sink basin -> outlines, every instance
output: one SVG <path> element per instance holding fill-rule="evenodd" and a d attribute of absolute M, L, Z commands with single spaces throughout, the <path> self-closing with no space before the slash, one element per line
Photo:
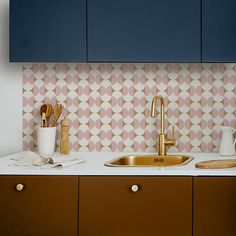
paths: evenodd
<path fill-rule="evenodd" d="M 163 167 L 178 166 L 185 165 L 194 159 L 194 158 L 190 156 L 178 155 L 169 155 L 165 156 L 153 155 L 128 155 L 126 156 L 122 156 L 105 163 L 105 166 L 114 167 Z"/>

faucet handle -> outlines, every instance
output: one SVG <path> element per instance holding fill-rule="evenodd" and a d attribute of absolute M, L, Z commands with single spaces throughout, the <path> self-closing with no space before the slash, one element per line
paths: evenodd
<path fill-rule="evenodd" d="M 174 140 L 174 126 L 172 126 L 172 134 L 171 139 Z"/>
<path fill-rule="evenodd" d="M 171 146 L 169 145 L 175 145 L 174 132 L 174 126 L 172 126 L 172 131 L 171 138 L 166 140 L 168 141 L 167 142 L 166 141 L 167 145 Z"/>
<path fill-rule="evenodd" d="M 165 138 L 164 145 L 169 146 L 175 145 L 174 132 L 174 126 L 172 126 L 172 133 L 171 138 Z"/>

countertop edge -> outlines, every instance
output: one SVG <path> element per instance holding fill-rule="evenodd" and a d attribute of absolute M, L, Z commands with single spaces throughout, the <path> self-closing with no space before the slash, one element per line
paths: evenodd
<path fill-rule="evenodd" d="M 221 156 L 217 153 L 182 153 L 180 154 L 193 156 L 194 160 L 184 166 L 170 167 L 108 167 L 104 166 L 104 163 L 114 158 L 124 155 L 129 154 L 131 155 L 135 153 L 113 152 L 73 152 L 68 156 L 75 156 L 86 160 L 86 162 L 75 165 L 74 166 L 61 168 L 62 167 L 42 169 L 42 167 L 28 166 L 9 166 L 9 164 L 13 162 L 10 158 L 21 157 L 26 152 L 19 152 L 0 158 L 0 175 L 42 175 L 75 176 L 236 176 L 236 168 L 218 169 L 198 169 L 194 167 L 197 162 L 211 160 L 236 159 L 236 156 Z M 55 155 L 59 155 L 56 152 Z M 147 153 L 150 154 L 155 154 L 153 153 Z M 144 154 L 140 152 L 139 154 Z"/>

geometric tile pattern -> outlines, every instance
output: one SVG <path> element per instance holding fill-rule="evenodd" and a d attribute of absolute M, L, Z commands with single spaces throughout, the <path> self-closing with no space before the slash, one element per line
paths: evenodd
<path fill-rule="evenodd" d="M 156 152 L 156 143 L 157 135 L 160 130 L 159 114 L 154 119 L 150 115 L 151 99 L 158 94 L 163 95 L 165 99 L 166 122 L 165 126 L 170 137 L 171 125 L 175 127 L 175 137 L 177 141 L 175 147 L 171 147 L 171 151 L 190 152 L 218 152 L 220 140 L 220 125 L 236 127 L 236 64 L 141 64 L 27 64 L 23 66 L 23 150 L 35 150 L 37 146 L 35 130 L 36 126 L 40 124 L 40 118 L 39 109 L 42 103 L 61 103 L 64 107 L 63 116 L 68 118 L 70 122 L 70 143 L 72 151 L 108 151 L 143 152 Z M 57 150 L 59 142 L 59 137 L 57 133 Z"/>

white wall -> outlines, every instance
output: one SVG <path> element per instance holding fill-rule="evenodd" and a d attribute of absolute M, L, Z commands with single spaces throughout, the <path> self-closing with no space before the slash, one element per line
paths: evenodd
<path fill-rule="evenodd" d="M 14 152 L 22 150 L 22 81 L 21 64 L 9 63 L 9 10 L 9 0 L 0 0 L 0 157 Z"/>

